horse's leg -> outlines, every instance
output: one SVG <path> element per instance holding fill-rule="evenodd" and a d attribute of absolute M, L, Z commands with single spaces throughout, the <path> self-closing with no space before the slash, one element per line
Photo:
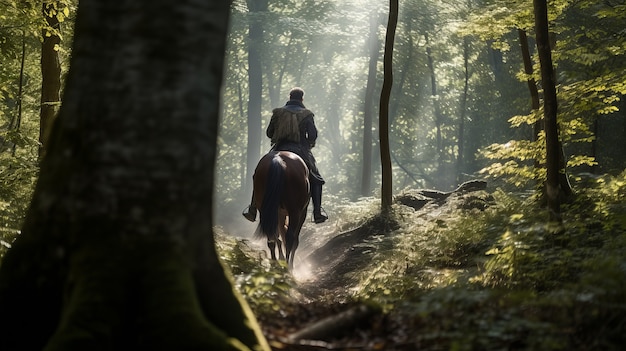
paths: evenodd
<path fill-rule="evenodd" d="M 283 241 L 279 238 L 277 238 L 276 241 L 278 253 L 278 257 L 280 260 L 284 260 L 283 249 Z"/>
<path fill-rule="evenodd" d="M 291 238 L 292 244 L 290 255 L 288 258 L 288 265 L 290 270 L 293 270 L 295 253 L 299 245 L 299 236 L 304 223 L 306 218 L 306 209 L 301 213 L 299 221 L 293 223 L 294 228 L 291 234 Z"/>
<path fill-rule="evenodd" d="M 276 244 L 276 240 L 269 240 L 268 238 L 267 244 L 271 255 L 271 259 L 274 260 L 276 260 L 275 250 Z M 279 242 L 279 251 L 281 246 Z M 282 252 L 281 255 L 282 257 Z"/>
<path fill-rule="evenodd" d="M 280 260 L 285 260 L 283 252 L 283 242 L 280 238 L 276 238 L 275 240 L 278 252 L 278 256 Z"/>
<path fill-rule="evenodd" d="M 294 242 L 292 238 L 293 238 L 292 228 L 288 228 L 288 229 L 285 236 L 285 240 L 286 260 L 288 265 L 288 269 L 291 271 L 293 267 L 292 258 L 292 254 Z"/>
<path fill-rule="evenodd" d="M 279 231 L 280 239 L 281 237 L 283 243 L 285 243 L 285 252 L 286 250 L 286 239 L 285 234 L 287 230 L 287 216 L 280 214 L 279 217 L 279 228 L 278 226 Z M 286 258 L 284 254 L 283 253 L 282 246 L 279 244 L 279 256 L 281 260 L 286 260 Z M 279 238 L 278 240 L 279 243 L 281 242 Z"/>

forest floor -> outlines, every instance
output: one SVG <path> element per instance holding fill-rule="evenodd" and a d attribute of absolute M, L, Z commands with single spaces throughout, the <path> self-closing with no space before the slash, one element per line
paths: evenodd
<path fill-rule="evenodd" d="M 378 212 L 377 199 L 367 199 L 332 210 L 330 221 L 322 224 L 306 223 L 301 235 L 292 273 L 282 264 L 269 261 L 263 241 L 217 239 L 223 256 L 233 271 L 236 284 L 252 308 L 273 350 L 389 350 L 622 350 L 626 340 L 626 204 L 626 183 L 620 177 L 606 180 L 598 188 L 579 193 L 577 201 L 564 206 L 568 220 L 556 228 L 545 221 L 546 212 L 527 194 L 510 194 L 497 189 L 489 191 L 478 182 L 451 192 L 415 190 L 396 196 L 392 219 L 384 219 Z M 238 232 L 254 232 L 253 223 L 243 223 L 250 226 Z"/>
<path fill-rule="evenodd" d="M 371 269 L 373 255 L 382 251 L 392 251 L 394 246 L 382 238 L 386 235 L 393 236 L 398 227 L 398 223 L 386 221 L 379 215 L 367 219 L 355 228 L 341 231 L 330 222 L 318 225 L 310 223 L 305 227 L 297 253 L 293 275 L 295 283 L 291 292 L 291 299 L 281 301 L 276 313 L 264 313 L 257 316 L 274 350 L 415 350 L 416 345 L 412 337 L 415 333 L 415 325 L 407 319 L 401 308 L 386 310 L 380 304 L 354 297 L 365 270 Z M 452 192 L 418 191 L 405 195 L 399 201 L 412 208 L 414 217 L 422 217 L 422 221 L 435 221 L 459 205 L 459 201 L 466 201 L 466 197 L 458 196 L 454 201 L 447 201 L 449 195 L 466 193 L 466 188 Z M 487 192 L 482 192 L 483 198 L 489 199 Z"/>
<path fill-rule="evenodd" d="M 383 335 L 390 336 L 393 322 L 377 307 L 364 304 L 353 299 L 351 290 L 358 282 L 355 274 L 366 268 L 369 263 L 369 256 L 362 254 L 374 248 L 367 244 L 367 240 L 378 233 L 382 232 L 382 228 L 366 225 L 336 235 L 320 247 L 314 248 L 314 244 L 303 240 L 305 244 L 297 253 L 306 258 L 301 259 L 293 274 L 296 282 L 292 292 L 292 299 L 281 303 L 280 310 L 275 315 L 267 314 L 259 315 L 259 320 L 274 350 L 377 349 L 382 349 Z M 319 243 L 319 238 L 315 242 Z"/>

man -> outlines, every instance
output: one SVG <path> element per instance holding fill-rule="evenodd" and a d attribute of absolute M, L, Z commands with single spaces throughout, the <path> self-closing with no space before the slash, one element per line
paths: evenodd
<path fill-rule="evenodd" d="M 317 168 L 315 159 L 311 151 L 315 144 L 317 137 L 317 130 L 314 121 L 314 114 L 304 106 L 303 102 L 304 92 L 301 88 L 292 88 L 289 94 L 289 101 L 282 107 L 274 109 L 271 119 L 266 131 L 266 135 L 271 139 L 272 150 L 289 151 L 296 153 L 304 160 L 309 169 L 309 178 L 311 186 L 311 196 L 313 204 L 313 217 L 315 223 L 323 223 L 329 218 L 322 213 L 321 204 L 322 190 L 322 186 L 325 182 L 319 173 Z M 247 220 L 255 222 L 257 210 L 253 203 L 242 213 Z"/>

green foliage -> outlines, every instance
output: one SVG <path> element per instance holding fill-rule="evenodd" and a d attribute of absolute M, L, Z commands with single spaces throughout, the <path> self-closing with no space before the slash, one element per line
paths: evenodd
<path fill-rule="evenodd" d="M 401 314 L 402 323 L 409 323 L 411 330 L 421 330 L 415 337 L 423 349 L 439 348 L 464 350 L 509 348 L 550 350 L 579 349 L 581 344 L 600 349 L 619 349 L 622 342 L 626 308 L 626 188 L 626 171 L 619 175 L 576 179 L 577 200 L 566 205 L 571 218 L 561 226 L 550 225 L 535 196 L 509 194 L 497 189 L 491 196 L 475 194 L 477 199 L 460 201 L 481 203 L 487 206 L 470 209 L 452 204 L 451 208 L 428 208 L 418 215 L 413 210 L 400 206 L 394 209 L 401 228 L 387 236 L 372 238 L 376 248 L 370 258 L 371 264 L 361 271 L 359 283 L 352 289 L 356 298 L 371 299 L 384 305 L 390 315 Z"/>
<path fill-rule="evenodd" d="M 519 202 L 515 208 L 517 213 L 506 222 L 506 229 L 494 246 L 486 252 L 489 258 L 485 265 L 485 270 L 480 276 L 476 276 L 473 281 L 490 286 L 499 287 L 524 287 L 539 291 L 552 290 L 564 284 L 573 284 L 580 282 L 582 275 L 589 274 L 589 269 L 596 265 L 588 263 L 597 261 L 626 262 L 626 257 L 622 253 L 626 226 L 623 221 L 626 209 L 623 204 L 625 187 L 624 175 L 617 177 L 603 177 L 593 181 L 597 184 L 591 188 L 581 189 L 575 201 L 567 206 L 573 218 L 561 227 L 552 227 L 547 224 L 541 224 L 545 215 L 537 207 Z M 608 277 L 607 282 L 613 281 Z M 615 246 L 622 249 L 615 250 Z"/>
<path fill-rule="evenodd" d="M 274 262 L 267 259 L 259 263 L 258 268 L 254 269 L 247 274 L 243 274 L 236 277 L 235 283 L 238 290 L 243 293 L 247 301 L 256 313 L 263 314 L 279 311 L 281 307 L 280 300 L 287 300 L 294 286 L 291 275 L 288 273 L 286 265 L 282 263 L 283 261 Z"/>
<path fill-rule="evenodd" d="M 279 310 L 282 304 L 291 299 L 291 293 L 295 285 L 292 275 L 288 271 L 286 263 L 282 261 L 277 262 L 269 260 L 264 252 L 251 249 L 245 241 L 228 236 L 218 229 L 216 237 L 216 245 L 221 258 L 230 268 L 235 278 L 235 286 L 242 294 L 256 315 L 274 313 Z"/>
<path fill-rule="evenodd" d="M 483 150 L 482 154 L 485 158 L 502 162 L 495 162 L 483 168 L 480 173 L 496 178 L 501 178 L 508 183 L 522 188 L 532 181 L 543 181 L 545 178 L 545 169 L 534 167 L 534 160 L 545 164 L 545 141 L 542 134 L 537 141 L 512 140 L 505 144 L 494 144 L 490 145 Z"/>
<path fill-rule="evenodd" d="M 457 287 L 448 287 L 438 290 L 432 291 L 424 295 L 420 302 L 404 306 L 414 318 L 410 321 L 421 331 L 417 341 L 427 349 L 476 350 L 518 349 L 539 350 L 551 350 L 566 349 L 567 342 L 561 336 L 561 330 L 549 321 L 534 314 L 541 308 L 534 303 L 536 296 L 528 293 L 505 293 L 497 291 L 471 291 Z"/>
<path fill-rule="evenodd" d="M 466 210 L 454 208 L 444 214 L 440 213 L 436 220 L 427 216 L 416 216 L 413 210 L 404 206 L 394 205 L 394 215 L 400 224 L 400 229 L 391 235 L 378 237 L 375 253 L 371 259 L 371 267 L 363 271 L 357 291 L 357 297 L 378 299 L 392 306 L 399 301 L 418 297 L 420 292 L 444 286 L 454 285 L 466 281 L 469 273 L 480 260 L 476 261 L 477 257 L 487 249 L 490 238 L 496 235 L 498 227 L 488 225 L 492 221 L 496 222 L 503 215 L 487 204 L 495 200 L 488 194 L 480 192 L 461 197 L 466 204 L 472 203 L 474 209 Z M 500 191 L 496 197 L 505 196 Z M 451 199 L 452 203 L 460 199 Z M 502 210 L 506 210 L 497 205 Z"/>
<path fill-rule="evenodd" d="M 553 59 L 559 73 L 559 85 L 558 89 L 560 138 L 567 155 L 567 167 L 584 167 L 596 166 L 598 154 L 589 154 L 591 148 L 583 145 L 596 141 L 597 124 L 605 115 L 619 112 L 619 102 L 624 94 L 625 55 L 626 49 L 620 10 L 623 6 L 599 1 L 590 0 L 581 2 L 563 1 L 550 2 L 550 13 L 551 29 L 556 35 L 557 44 L 553 49 Z M 542 164 L 545 157 L 544 142 L 541 135 L 536 142 L 522 142 L 513 140 L 503 144 L 493 144 L 480 151 L 485 159 L 498 161 L 483 168 L 483 173 L 496 178 L 501 178 L 513 185 L 522 187 L 533 181 L 541 183 L 546 176 L 542 170 L 533 169 L 532 161 Z M 519 7 L 533 8 L 527 0 L 514 2 L 496 1 L 486 9 L 481 9 L 465 27 L 464 31 L 497 41 L 505 41 L 508 30 L 525 29 L 532 37 L 532 13 L 510 10 Z M 528 115 L 512 117 L 509 121 L 514 128 L 526 128 L 536 122 L 542 111 L 534 111 Z M 526 74 L 518 74 L 518 79 L 525 80 L 529 78 Z M 501 15 L 494 17 L 489 15 L 494 12 Z M 535 76 L 539 67 L 535 63 Z M 495 31 L 494 26 L 502 27 Z"/>
<path fill-rule="evenodd" d="M 70 17 L 75 11 L 78 1 L 68 0 L 46 1 L 48 14 L 55 17 L 64 24 L 60 30 L 48 26 L 42 13 L 43 1 L 16 1 L 11 0 L 0 2 L 0 55 L 2 62 L 0 68 L 0 200 L 0 258 L 18 233 L 31 197 L 33 188 L 38 174 L 39 122 L 41 83 L 40 50 L 43 37 L 55 33 L 64 39 L 58 48 L 63 68 L 67 69 L 66 57 L 72 35 L 72 22 Z"/>
<path fill-rule="evenodd" d="M 545 213 L 537 204 L 536 193 L 512 194 L 498 189 L 491 193 L 483 191 L 449 195 L 444 204 L 432 202 L 418 212 L 404 205 L 394 205 L 393 216 L 399 226 L 388 233 L 373 234 L 353 247 L 360 250 L 359 268 L 340 278 L 342 292 L 348 294 L 347 300 L 366 300 L 384 307 L 385 316 L 398 324 L 394 336 L 408 344 L 414 343 L 425 349 L 473 350 L 481 349 L 574 350 L 584 345 L 595 349 L 618 350 L 624 342 L 623 327 L 626 305 L 626 172 L 616 176 L 579 176 L 575 178 L 576 201 L 566 205 L 570 219 L 561 226 L 549 226 Z M 222 258 L 232 267 L 239 288 L 257 314 L 270 321 L 292 310 L 299 289 L 283 265 L 270 264 L 265 255 L 249 247 L 245 242 L 219 234 L 216 239 Z M 354 222 L 344 219 L 340 225 L 344 229 L 367 224 L 376 213 L 376 199 L 366 198 L 356 203 L 347 203 L 338 210 L 344 218 L 352 218 Z"/>
<path fill-rule="evenodd" d="M 21 156 L 13 156 L 9 153 L 0 151 L 0 200 L 0 232 L 0 260 L 16 236 L 20 231 L 24 216 L 30 202 L 34 185 L 38 175 L 38 166 L 35 159 Z"/>

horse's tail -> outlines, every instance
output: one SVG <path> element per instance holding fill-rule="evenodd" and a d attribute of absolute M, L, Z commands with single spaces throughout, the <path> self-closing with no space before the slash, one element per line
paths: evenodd
<path fill-rule="evenodd" d="M 262 207 L 259 209 L 260 213 L 260 222 L 255 235 L 260 238 L 264 236 L 269 240 L 274 240 L 278 238 L 278 213 L 280 205 L 282 192 L 284 186 L 285 174 L 282 160 L 277 153 L 272 159 L 268 170 L 267 181 Z"/>

